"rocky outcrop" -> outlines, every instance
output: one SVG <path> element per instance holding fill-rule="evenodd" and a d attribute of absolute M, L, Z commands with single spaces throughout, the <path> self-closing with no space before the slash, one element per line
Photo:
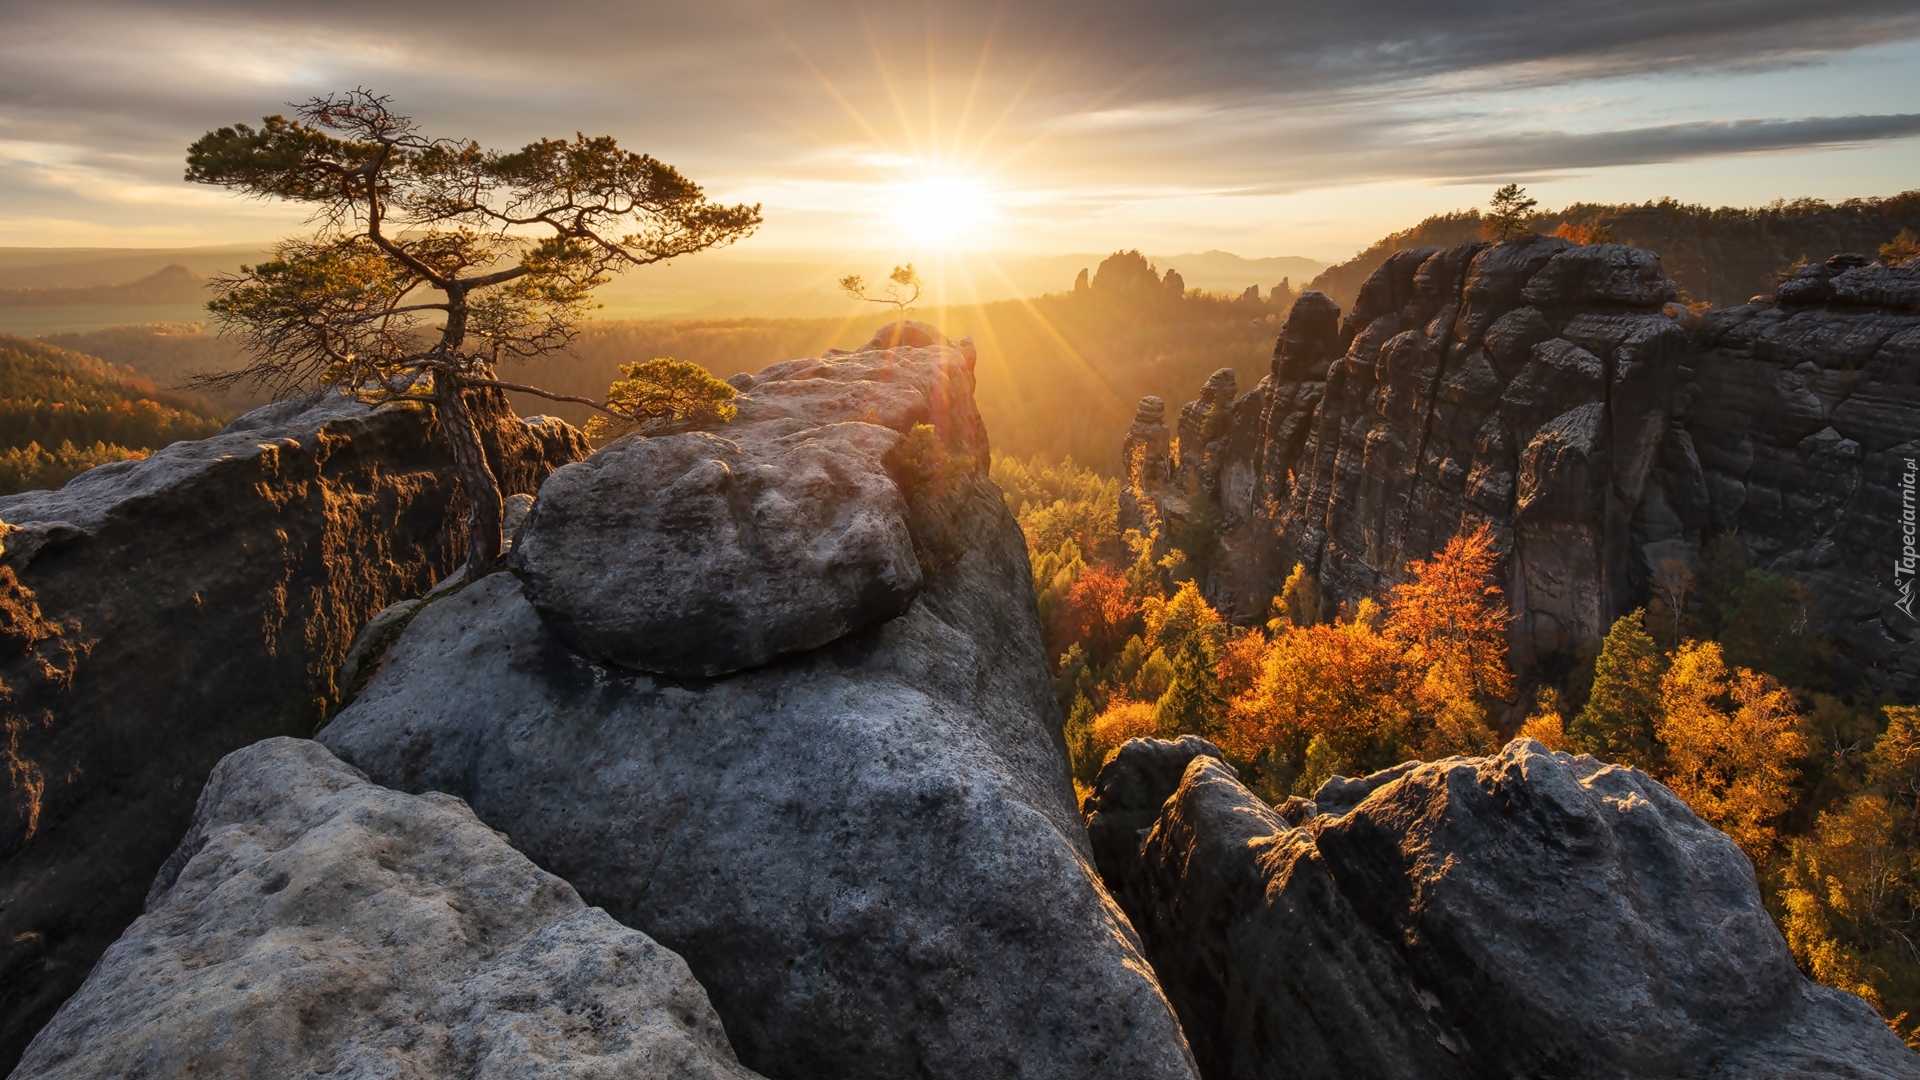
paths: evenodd
<path fill-rule="evenodd" d="M 1323 295 L 1306 293 L 1283 323 L 1270 375 L 1230 407 L 1212 382 L 1188 411 L 1230 423 L 1193 432 L 1204 466 L 1191 472 L 1221 515 L 1219 556 L 1199 560 L 1214 598 L 1243 622 L 1260 618 L 1296 561 L 1317 576 L 1327 613 L 1400 583 L 1408 560 L 1424 558 L 1457 533 L 1489 525 L 1502 553 L 1514 662 L 1524 672 L 1591 646 L 1621 614 L 1648 602 L 1651 578 L 1669 563 L 1700 570 L 1702 546 L 1719 534 L 1736 536 L 1758 565 L 1808 583 L 1823 623 L 1842 646 L 1840 683 L 1920 695 L 1919 624 L 1901 608 L 1903 477 L 1919 454 L 1920 393 L 1912 373 L 1920 350 L 1920 270 L 1841 255 L 1782 284 L 1778 301 L 1710 313 L 1689 338 L 1656 255 L 1640 249 L 1539 239 L 1397 252 L 1372 276 L 1345 320 Z M 1122 488 L 1188 514 L 1130 474 Z M 1186 427 L 1169 457 L 1185 463 Z"/>
<path fill-rule="evenodd" d="M 1165 405 L 1161 398 L 1149 394 L 1140 401 L 1134 420 L 1123 442 L 1122 455 L 1126 476 L 1119 495 L 1118 526 L 1123 530 L 1138 530 L 1143 536 L 1167 532 L 1167 515 L 1184 516 L 1186 509 L 1185 499 L 1173 485 L 1172 433 L 1165 421 Z"/>
<path fill-rule="evenodd" d="M 557 474 L 546 487 L 513 558 L 531 600 L 552 626 L 582 653 L 596 660 L 678 677 L 716 676 L 763 665 L 778 656 L 809 650 L 905 612 L 923 585 L 907 524 L 906 502 L 885 468 L 885 459 L 903 439 L 895 430 L 865 422 L 810 427 L 787 436 L 735 442 L 703 431 L 624 442 Z"/>
<path fill-rule="evenodd" d="M 135 921 L 27 1050 L 14 1080 L 148 1076 L 658 1077 L 679 1080 L 747 1080 L 711 1007 L 681 958 L 583 902 L 572 887 L 535 866 L 452 797 L 407 795 L 377 787 L 313 742 L 277 737 L 230 754 L 212 772 L 184 840 L 154 882 L 145 914 Z"/>
<path fill-rule="evenodd" d="M 1236 615 L 1255 618 L 1296 560 L 1318 576 L 1328 608 L 1384 592 L 1411 559 L 1424 558 L 1458 532 L 1490 524 L 1508 556 L 1508 591 L 1517 616 L 1512 641 L 1519 660 L 1568 649 L 1605 632 L 1611 615 L 1631 594 L 1628 524 L 1639 504 L 1665 428 L 1667 397 L 1685 348 L 1685 332 L 1661 310 L 1675 290 L 1649 252 L 1613 245 L 1578 246 L 1546 237 L 1526 241 L 1398 252 L 1376 272 L 1336 331 L 1336 308 L 1320 294 L 1304 295 L 1283 325 L 1271 372 L 1232 414 L 1248 434 L 1215 436 L 1224 453 L 1222 475 L 1241 478 L 1210 490 L 1227 515 L 1222 536 L 1243 555 L 1223 560 L 1213 588 Z"/>
<path fill-rule="evenodd" d="M 1780 303 L 1751 305 L 1710 313 L 1695 335 L 1689 378 L 1676 403 L 1677 423 L 1660 450 L 1659 501 L 1637 527 L 1648 559 L 1674 558 L 1697 569 L 1702 540 L 1727 533 L 1738 537 L 1756 565 L 1805 582 L 1821 627 L 1837 644 L 1843 685 L 1869 684 L 1908 699 L 1920 694 L 1920 624 L 1912 605 L 1916 460 L 1920 462 L 1920 260 L 1892 268 L 1868 263 L 1864 256 L 1842 256 L 1805 270 L 1779 288 Z"/>
<path fill-rule="evenodd" d="M 375 411 L 338 396 L 280 403 L 245 415 L 212 439 L 174 444 L 142 461 L 99 466 L 60 489 L 0 498 L 0 606 L 0 710 L 4 719 L 9 804 L 0 828 L 0 1067 L 5 1068 L 139 911 L 148 884 L 187 826 L 202 779 L 223 754 L 267 736 L 312 733 L 339 696 L 334 674 L 358 626 L 394 600 L 423 593 L 460 561 L 463 542 L 450 464 L 426 414 L 396 409 Z M 557 466 L 585 453 L 580 435 L 557 421 L 521 421 L 497 412 L 484 432 L 494 471 L 508 491 L 533 489 Z"/>
<path fill-rule="evenodd" d="M 490 575 L 419 609 L 360 695 L 318 737 L 340 757 L 394 788 L 452 793 L 593 903 L 682 955 L 708 993 L 744 1064 L 779 1077 L 1192 1077 L 1193 1066 L 1174 1017 L 1138 952 L 1137 938 L 1097 882 L 1071 790 L 1021 535 L 986 473 L 987 441 L 972 400 L 972 347 L 950 344 L 926 327 L 892 333 L 855 352 L 772 366 L 744 385 L 736 420 L 699 432 L 619 443 L 548 481 L 525 524 L 513 571 Z M 617 592 L 656 564 L 698 581 L 738 575 L 697 629 L 662 615 L 602 620 L 587 582 L 596 573 Z M 733 539 L 781 503 L 802 550 L 778 553 Z M 647 519 L 642 509 L 680 486 L 693 493 L 694 520 Z M 902 519 L 918 572 L 863 553 L 884 552 Z M 901 610 L 848 603 L 882 587 L 906 596 Z M 800 587 L 814 566 L 838 567 L 840 586 Z M 592 506 L 617 491 L 638 493 L 619 518 Z M 839 465 L 805 456 L 844 446 Z M 728 659 L 703 666 L 702 643 Z"/>
<path fill-rule="evenodd" d="M 1510 1077 L 1920 1078 L 1920 1059 L 1891 1034 L 1867 1002 L 1806 980 L 1764 908 L 1751 866 L 1735 845 L 1647 775 L 1516 740 L 1495 756 L 1407 764 L 1360 780 L 1333 779 L 1289 820 L 1248 792 L 1204 743 L 1136 740 L 1105 766 L 1088 805 L 1099 867 L 1144 938 L 1149 957 L 1182 1018 L 1205 1077 Z"/>
<path fill-rule="evenodd" d="M 1223 367 L 1214 372 L 1203 387 L 1199 398 L 1183 406 L 1178 423 L 1178 438 L 1174 445 L 1174 480 L 1177 490 L 1215 490 L 1219 487 L 1224 444 L 1233 415 L 1232 407 L 1237 388 L 1236 377 L 1231 367 Z"/>

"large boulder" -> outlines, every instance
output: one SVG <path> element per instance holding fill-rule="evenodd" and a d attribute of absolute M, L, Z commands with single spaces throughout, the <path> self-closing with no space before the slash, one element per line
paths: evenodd
<path fill-rule="evenodd" d="M 201 782 L 223 754 L 267 736 L 312 734 L 341 696 L 334 676 L 358 627 L 384 606 L 425 592 L 464 556 L 463 504 L 430 415 L 406 407 L 374 410 L 337 394 L 282 402 L 248 413 L 210 439 L 174 444 L 141 461 L 100 466 L 58 489 L 0 497 L 0 712 L 6 736 L 7 805 L 0 812 L 0 1070 L 4 1070 L 140 909 L 148 884 L 187 826 Z M 473 401 L 493 470 L 507 492 L 534 490 L 554 468 L 586 453 L 584 439 L 558 420 L 516 420 L 494 396 Z"/>
<path fill-rule="evenodd" d="M 679 957 L 582 901 L 572 887 L 535 866 L 453 797 L 408 795 L 375 786 L 313 742 L 275 737 L 231 754 L 212 772 L 186 836 L 153 885 L 146 911 L 109 950 L 85 983 L 30 1045 L 13 1078 L 403 1076 L 420 1078 L 651 1077 L 679 1080 L 747 1080 L 704 993 Z"/>
<path fill-rule="evenodd" d="M 1212 1077 L 1510 1077 L 1625 1078 L 1920 1077 L 1920 1061 L 1860 998 L 1813 984 L 1802 975 L 1762 903 L 1752 867 L 1736 845 L 1645 773 L 1559 753 L 1522 738 L 1494 756 L 1406 764 L 1362 780 L 1333 779 L 1291 823 L 1240 786 L 1229 767 L 1195 747 L 1129 742 L 1103 770 L 1089 804 L 1093 834 L 1131 832 L 1134 842 L 1097 845 L 1102 873 L 1113 881 L 1183 1022 L 1204 1075 Z M 1139 806 L 1165 793 L 1152 824 L 1139 828 Z M 1182 755 L 1188 761 L 1169 789 L 1166 777 Z"/>
<path fill-rule="evenodd" d="M 451 793 L 588 900 L 682 955 L 707 991 L 745 1065 L 784 1078 L 1193 1077 L 1193 1065 L 1173 1014 L 1139 952 L 1138 939 L 1098 882 L 1074 801 L 1020 533 L 986 473 L 986 441 L 972 402 L 972 353 L 941 339 L 930 345 L 867 349 L 765 368 L 740 397 L 738 418 L 698 436 L 710 452 L 761 454 L 854 429 L 862 447 L 900 439 L 891 472 L 923 583 L 905 612 L 867 624 L 826 623 L 813 646 L 711 677 L 689 678 L 607 663 L 577 646 L 579 640 L 531 571 L 600 542 L 616 549 L 607 559 L 646 558 L 627 539 L 579 527 L 549 533 L 547 499 L 576 498 L 564 472 L 542 490 L 521 542 L 528 577 L 495 573 L 420 608 L 362 693 L 318 737 L 336 753 L 390 787 Z M 685 643 L 681 670 L 699 666 L 702 645 L 745 665 L 756 619 L 785 617 L 744 603 L 719 609 L 706 636 Z M 653 453 L 636 448 L 602 453 L 594 483 L 631 483 Z M 831 530 L 856 527 L 832 505 L 793 510 Z M 793 499 L 854 498 L 830 485 L 796 485 Z M 737 567 L 739 573 L 795 576 L 795 563 Z M 751 558 L 794 559 L 795 555 L 741 549 Z M 715 516 L 721 538 L 741 518 Z"/>
<path fill-rule="evenodd" d="M 604 662 L 679 677 L 714 676 L 763 665 L 777 656 L 806 651 L 905 612 L 923 580 L 907 525 L 906 503 L 884 464 L 903 437 L 891 428 L 857 422 L 821 426 L 763 442 L 737 442 L 706 431 L 620 441 L 585 461 L 561 469 L 545 486 L 511 558 L 537 608 L 583 654 Z"/>

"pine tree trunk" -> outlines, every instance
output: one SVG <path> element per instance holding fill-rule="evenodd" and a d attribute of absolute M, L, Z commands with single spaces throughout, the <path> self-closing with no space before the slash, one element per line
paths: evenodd
<path fill-rule="evenodd" d="M 461 382 L 457 377 L 441 372 L 435 379 L 434 403 L 440 427 L 452 453 L 459 484 L 471 507 L 467 521 L 469 545 L 466 565 L 470 581 L 491 568 L 501 558 L 503 503 L 497 479 L 490 467 L 472 415 L 461 393 Z"/>

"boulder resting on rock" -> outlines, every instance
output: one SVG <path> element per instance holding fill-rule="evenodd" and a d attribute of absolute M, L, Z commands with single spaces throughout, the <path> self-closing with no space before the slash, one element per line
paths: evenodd
<path fill-rule="evenodd" d="M 1193 1062 L 1172 1012 L 1139 952 L 1138 939 L 1098 881 L 1074 801 L 1022 536 L 987 473 L 987 441 L 972 399 L 972 350 L 940 340 L 771 365 L 749 383 L 733 421 L 655 449 L 622 450 L 555 477 L 537 499 L 518 550 L 525 578 L 498 572 L 419 608 L 361 694 L 317 737 L 338 755 L 394 788 L 452 793 L 586 898 L 680 954 L 708 992 L 744 1064 L 783 1079 L 1194 1077 Z M 815 644 L 711 677 L 651 673 L 584 653 L 555 592 L 535 572 L 604 541 L 618 560 L 651 557 L 577 516 L 555 526 L 576 477 L 654 492 L 654 457 L 700 446 L 687 470 L 740 451 L 743 464 L 778 446 L 830 445 L 837 429 L 850 434 L 848 469 L 884 441 L 900 442 L 884 475 L 894 488 L 922 585 L 905 610 L 863 625 L 837 624 Z M 739 664 L 737 642 L 774 639 L 751 621 L 785 619 L 775 604 L 731 603 L 709 636 L 687 642 L 678 672 L 696 669 L 702 642 Z M 741 578 L 796 576 L 799 556 L 742 546 Z M 793 507 L 794 519 L 852 529 L 838 506 Z M 835 486 L 801 484 L 792 498 L 833 499 Z M 720 536 L 747 519 L 716 511 L 709 519 Z"/>

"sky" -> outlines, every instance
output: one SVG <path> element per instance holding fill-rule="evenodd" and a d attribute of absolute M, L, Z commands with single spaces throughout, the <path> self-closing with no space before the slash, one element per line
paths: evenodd
<path fill-rule="evenodd" d="M 426 131 L 509 149 L 541 136 L 608 134 L 677 166 L 722 200 L 762 203 L 766 223 L 736 254 L 771 259 L 826 253 L 929 258 L 933 252 L 1225 251 L 1337 261 L 1428 214 L 1484 203 L 1493 186 L 1516 180 L 1549 207 L 1577 201 L 1638 202 L 1665 196 L 1714 205 L 1756 205 L 1778 198 L 1888 195 L 1920 186 L 1920 6 L 1909 0 L 1695 0 L 1354 0 L 1334 5 L 1278 0 L 865 4 L 804 0 L 705 0 L 701 4 L 594 0 L 336 0 L 326 6 L 217 0 L 165 3 L 0 0 L 0 246 L 187 246 L 254 243 L 300 231 L 301 212 L 181 181 L 184 147 L 207 129 L 276 112 L 312 95 L 362 86 L 387 94 Z"/>

